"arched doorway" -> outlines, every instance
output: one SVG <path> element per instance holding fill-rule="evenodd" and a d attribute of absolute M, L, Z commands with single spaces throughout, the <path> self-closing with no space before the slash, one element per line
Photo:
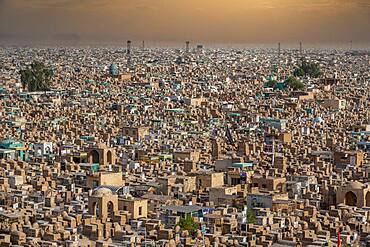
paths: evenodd
<path fill-rule="evenodd" d="M 285 185 L 284 187 L 284 183 L 278 183 L 276 186 L 276 190 L 280 191 L 281 192 L 285 192 L 286 190 Z"/>
<path fill-rule="evenodd" d="M 370 207 L 370 192 L 367 192 L 366 197 L 366 206 L 369 207 Z"/>
<path fill-rule="evenodd" d="M 350 191 L 346 193 L 345 196 L 345 204 L 349 206 L 356 206 L 357 204 L 357 196 L 351 191 Z"/>
<path fill-rule="evenodd" d="M 108 164 L 112 164 L 112 158 L 113 160 L 112 156 L 112 152 L 109 150 L 107 153 L 107 160 Z"/>
<path fill-rule="evenodd" d="M 92 158 L 92 163 L 100 163 L 100 161 L 99 152 L 95 150 L 92 150 L 90 154 Z"/>
<path fill-rule="evenodd" d="M 113 220 L 114 218 L 114 206 L 112 202 L 110 200 L 107 205 L 108 217 Z"/>
<path fill-rule="evenodd" d="M 94 202 L 92 208 L 93 208 L 93 212 L 96 217 L 100 217 L 100 211 L 99 204 L 96 202 Z"/>

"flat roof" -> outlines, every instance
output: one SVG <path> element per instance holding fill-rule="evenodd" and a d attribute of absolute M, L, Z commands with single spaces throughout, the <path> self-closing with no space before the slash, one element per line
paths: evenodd
<path fill-rule="evenodd" d="M 177 205 L 167 205 L 169 206 L 164 206 L 162 207 L 163 209 L 177 212 L 186 213 L 190 213 L 204 209 L 206 208 L 195 205 L 175 206 Z"/>

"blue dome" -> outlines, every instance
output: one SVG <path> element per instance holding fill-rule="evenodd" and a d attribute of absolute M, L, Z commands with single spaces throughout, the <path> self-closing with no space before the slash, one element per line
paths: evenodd
<path fill-rule="evenodd" d="M 318 117 L 314 119 L 314 122 L 319 123 L 323 122 L 323 119 L 320 117 Z"/>
<path fill-rule="evenodd" d="M 112 63 L 109 68 L 109 71 L 110 75 L 115 76 L 119 75 L 119 70 L 117 66 L 118 65 L 116 65 L 113 63 Z"/>

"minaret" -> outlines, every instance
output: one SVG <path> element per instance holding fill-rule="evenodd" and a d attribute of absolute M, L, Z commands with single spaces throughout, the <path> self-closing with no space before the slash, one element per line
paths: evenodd
<path fill-rule="evenodd" d="M 131 42 L 129 39 L 127 42 L 127 51 L 126 49 L 127 57 L 127 63 L 129 67 L 131 64 L 131 56 L 132 52 L 131 47 Z"/>
<path fill-rule="evenodd" d="M 303 49 L 302 42 L 300 42 L 300 46 L 299 51 L 300 55 L 299 53 L 300 59 L 303 63 Z"/>
<path fill-rule="evenodd" d="M 131 42 L 129 39 L 127 42 L 127 51 L 126 49 L 127 55 L 131 55 Z"/>
<path fill-rule="evenodd" d="M 278 46 L 278 50 L 277 65 L 277 78 L 280 79 L 280 75 L 279 72 L 280 68 L 280 64 L 281 48 L 281 44 L 279 41 Z"/>

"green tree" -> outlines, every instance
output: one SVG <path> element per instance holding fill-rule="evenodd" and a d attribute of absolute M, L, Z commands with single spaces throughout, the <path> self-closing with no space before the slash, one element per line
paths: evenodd
<path fill-rule="evenodd" d="M 182 230 L 188 230 L 191 235 L 195 235 L 198 228 L 199 228 L 199 224 L 196 222 L 195 222 L 193 217 L 187 215 L 186 217 L 181 219 L 178 225 L 179 225 Z"/>
<path fill-rule="evenodd" d="M 250 224 L 255 224 L 256 222 L 256 217 L 254 211 L 252 209 L 248 208 L 247 211 L 247 223 Z"/>
<path fill-rule="evenodd" d="M 319 77 L 321 74 L 320 68 L 318 64 L 313 62 L 302 61 L 302 64 L 297 68 L 293 71 L 293 75 L 299 77 L 305 76 L 309 76 L 315 78 Z"/>
<path fill-rule="evenodd" d="M 31 92 L 38 91 L 46 91 L 50 89 L 51 81 L 52 83 L 53 71 L 50 69 L 46 68 L 46 67 L 42 62 L 34 61 L 28 68 L 20 71 L 21 77 L 21 81 L 24 88 Z"/>
<path fill-rule="evenodd" d="M 296 68 L 293 73 L 293 75 L 297 77 L 301 77 L 305 75 L 305 71 L 301 68 Z"/>
<path fill-rule="evenodd" d="M 303 90 L 305 87 L 304 83 L 303 83 L 299 80 L 293 76 L 289 76 L 285 81 L 285 82 L 288 86 L 289 87 L 293 89 L 294 90 Z"/>

